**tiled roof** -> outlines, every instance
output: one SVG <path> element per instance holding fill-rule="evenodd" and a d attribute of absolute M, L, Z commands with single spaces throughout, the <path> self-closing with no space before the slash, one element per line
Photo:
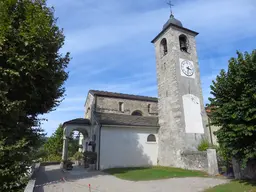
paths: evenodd
<path fill-rule="evenodd" d="M 89 93 L 93 94 L 91 95 L 100 96 L 116 98 L 130 99 L 135 100 L 147 101 L 158 102 L 158 98 L 156 97 L 152 97 L 136 95 L 127 94 L 112 92 L 103 91 L 95 90 L 90 90 Z"/>
<path fill-rule="evenodd" d="M 179 29 L 187 31 L 195 35 L 198 35 L 199 33 L 183 27 L 176 25 L 172 23 L 169 23 L 169 24 L 165 26 L 163 30 L 151 41 L 151 43 L 155 43 L 156 40 L 163 34 L 164 34 L 169 27 L 173 26 Z"/>
<path fill-rule="evenodd" d="M 63 123 L 63 126 L 68 124 L 83 125 L 91 125 L 91 123 L 89 119 L 79 118 L 75 119 L 72 120 L 68 121 L 67 121 Z"/>
<path fill-rule="evenodd" d="M 136 116 L 120 114 L 110 113 L 96 113 L 96 116 L 100 123 L 104 125 L 120 125 L 133 126 L 137 126 L 154 127 L 158 127 L 158 117 L 150 116 Z"/>

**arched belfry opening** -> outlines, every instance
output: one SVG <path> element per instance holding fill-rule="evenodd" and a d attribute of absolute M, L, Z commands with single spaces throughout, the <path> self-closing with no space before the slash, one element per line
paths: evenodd
<path fill-rule="evenodd" d="M 139 110 L 135 110 L 137 111 L 133 111 L 131 115 L 136 116 L 143 116 L 142 112 Z"/>
<path fill-rule="evenodd" d="M 183 34 L 179 36 L 180 50 L 183 52 L 188 52 L 188 41 L 187 37 Z"/>
<path fill-rule="evenodd" d="M 166 38 L 164 38 L 161 40 L 160 47 L 160 51 L 162 56 L 166 55 L 168 53 L 167 42 Z"/>

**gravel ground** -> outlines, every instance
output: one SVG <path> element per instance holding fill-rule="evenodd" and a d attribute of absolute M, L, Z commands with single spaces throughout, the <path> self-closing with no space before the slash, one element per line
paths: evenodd
<path fill-rule="evenodd" d="M 199 192 L 211 187 L 221 184 L 227 183 L 229 181 L 224 179 L 210 178 L 199 178 L 195 177 L 191 178 L 174 178 L 161 180 L 149 181 L 140 181 L 138 182 L 122 180 L 110 175 L 100 172 L 86 172 L 85 170 L 76 168 L 70 172 L 63 172 L 59 169 L 59 165 L 50 165 L 52 166 L 41 167 L 38 175 L 34 192 L 165 192 L 169 191 L 174 192 Z"/>

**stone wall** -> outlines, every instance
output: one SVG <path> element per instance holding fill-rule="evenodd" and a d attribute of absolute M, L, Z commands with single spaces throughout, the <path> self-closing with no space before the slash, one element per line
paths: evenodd
<path fill-rule="evenodd" d="M 118 98 L 104 97 L 97 96 L 96 99 L 96 112 L 113 113 L 117 113 L 122 114 L 131 115 L 132 112 L 138 110 L 142 112 L 143 116 L 157 116 L 157 102 L 148 101 L 134 100 Z M 119 102 L 123 102 L 124 108 L 123 112 L 119 110 Z M 148 106 L 150 103 L 150 111 L 148 111 Z"/>
<path fill-rule="evenodd" d="M 209 149 L 206 151 L 190 151 L 184 152 L 181 154 L 182 160 L 185 169 L 195 170 L 199 170 L 207 172 L 210 175 L 216 175 L 220 172 L 218 172 L 218 167 L 216 151 L 215 149 Z"/>
<path fill-rule="evenodd" d="M 94 97 L 92 94 L 88 93 L 88 94 L 85 104 L 84 108 L 85 110 L 85 118 L 90 119 L 92 118 L 92 111 L 94 111 L 95 98 Z"/>
<path fill-rule="evenodd" d="M 197 170 L 208 171 L 208 167 L 207 152 L 205 151 L 199 151 L 195 152 L 183 152 L 182 155 L 182 159 L 185 165 L 184 168 L 186 169 Z"/>
<path fill-rule="evenodd" d="M 207 122 L 207 116 L 205 112 L 200 79 L 200 74 L 197 56 L 195 35 L 189 32 L 179 28 L 176 28 L 172 26 L 172 27 L 166 30 L 158 40 L 156 40 L 155 45 L 157 68 L 158 95 L 159 99 L 158 102 L 159 122 L 160 126 L 159 133 L 159 164 L 166 166 L 185 167 L 186 163 L 182 162 L 181 154 L 185 151 L 197 151 L 197 147 L 201 140 L 210 136 L 206 126 Z M 199 98 L 203 125 L 204 134 L 196 133 L 186 133 L 185 128 L 185 121 L 182 96 L 186 94 L 192 94 Z M 180 58 L 193 61 L 195 68 L 195 79 L 185 77 L 181 77 L 179 61 Z M 189 53 L 180 52 L 179 37 L 182 33 L 187 36 L 189 44 Z M 168 52 L 165 56 L 161 55 L 160 43 L 163 37 L 167 39 Z"/>

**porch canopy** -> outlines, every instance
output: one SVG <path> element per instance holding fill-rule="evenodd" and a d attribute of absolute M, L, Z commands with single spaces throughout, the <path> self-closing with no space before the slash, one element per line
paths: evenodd
<path fill-rule="evenodd" d="M 67 160 L 68 156 L 67 157 L 68 151 L 68 140 L 71 136 L 71 133 L 74 131 L 78 131 L 83 134 L 83 138 L 91 138 L 91 123 L 89 119 L 79 118 L 71 120 L 70 120 L 63 123 L 63 145 L 62 160 L 63 162 Z"/>

